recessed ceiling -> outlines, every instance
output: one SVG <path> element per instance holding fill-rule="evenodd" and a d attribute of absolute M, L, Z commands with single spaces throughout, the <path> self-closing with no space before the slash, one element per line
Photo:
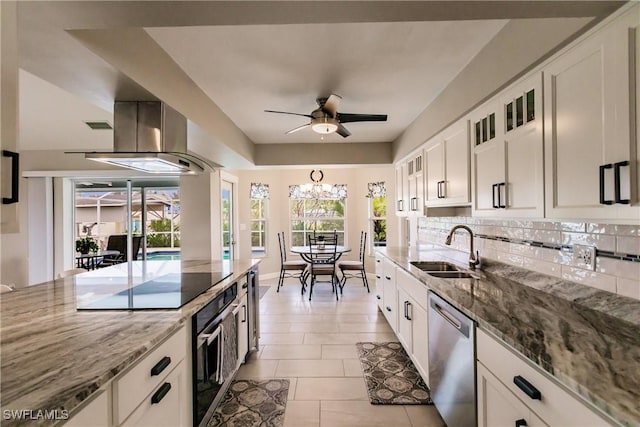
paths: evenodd
<path fill-rule="evenodd" d="M 285 131 L 309 122 L 305 117 L 264 113 L 265 109 L 288 111 L 308 114 L 317 107 L 315 98 L 335 93 L 343 97 L 339 111 L 349 113 L 388 114 L 388 121 L 377 123 L 350 123 L 346 126 L 353 134 L 346 140 L 335 134 L 324 137 L 325 142 L 378 142 L 393 141 L 429 104 L 482 48 L 506 24 L 506 20 L 480 21 L 270 25 L 151 28 L 145 29 L 203 91 L 207 94 L 254 143 L 284 143 L 319 142 L 321 136 L 308 129 L 285 136 Z"/>

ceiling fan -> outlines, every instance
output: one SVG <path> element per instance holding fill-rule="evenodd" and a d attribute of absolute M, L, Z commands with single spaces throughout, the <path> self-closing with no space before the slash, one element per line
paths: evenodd
<path fill-rule="evenodd" d="M 335 132 L 345 138 L 352 134 L 343 126 L 343 123 L 358 122 L 387 121 L 387 115 L 377 114 L 363 114 L 341 113 L 337 112 L 341 97 L 335 94 L 331 94 L 328 98 L 317 98 L 316 100 L 318 107 L 309 114 L 305 114 L 281 111 L 267 110 L 264 112 L 294 115 L 306 117 L 311 119 L 310 123 L 294 128 L 284 133 L 290 134 L 309 127 L 315 132 L 323 135 Z"/>

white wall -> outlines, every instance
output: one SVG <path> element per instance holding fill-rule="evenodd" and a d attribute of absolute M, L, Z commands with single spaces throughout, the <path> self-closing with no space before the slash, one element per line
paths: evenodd
<path fill-rule="evenodd" d="M 251 258 L 250 221 L 250 182 L 258 182 L 270 185 L 270 194 L 267 231 L 267 255 L 260 264 L 260 274 L 279 273 L 280 265 L 279 249 L 276 233 L 284 230 L 288 240 L 290 236 L 289 227 L 289 185 L 310 183 L 309 169 L 283 169 L 279 170 L 257 170 L 233 171 L 239 178 L 239 218 L 241 230 L 238 238 L 241 258 Z M 394 212 L 393 195 L 395 191 L 395 172 L 392 166 L 387 167 L 323 168 L 324 176 L 323 183 L 347 185 L 348 194 L 346 210 L 347 220 L 346 226 L 347 238 L 346 244 L 352 248 L 352 252 L 344 256 L 343 259 L 357 259 L 360 231 L 368 229 L 368 209 L 369 199 L 365 197 L 367 193 L 367 182 L 385 181 L 388 196 L 387 215 L 387 241 L 394 244 L 397 233 L 397 223 Z M 368 256 L 366 264 L 367 272 L 374 273 L 373 258 Z M 369 234 L 367 240 L 372 239 Z"/>

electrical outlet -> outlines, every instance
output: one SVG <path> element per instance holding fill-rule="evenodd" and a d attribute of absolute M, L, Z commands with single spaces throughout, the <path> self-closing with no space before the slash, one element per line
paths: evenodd
<path fill-rule="evenodd" d="M 591 270 L 595 270 L 596 256 L 596 247 L 587 245 L 573 244 L 573 259 L 577 266 L 584 268 L 587 268 Z"/>

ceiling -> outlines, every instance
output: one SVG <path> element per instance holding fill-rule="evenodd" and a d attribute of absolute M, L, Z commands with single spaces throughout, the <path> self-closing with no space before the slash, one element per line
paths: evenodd
<path fill-rule="evenodd" d="M 20 149 L 111 149 L 111 131 L 90 131 L 84 120 L 111 120 L 113 100 L 163 99 L 190 119 L 190 150 L 228 167 L 251 167 L 255 162 L 256 147 L 271 144 L 308 144 L 310 153 L 328 143 L 361 143 L 364 151 L 374 146 L 370 143 L 393 144 L 471 61 L 477 61 L 479 52 L 513 19 L 588 16 L 603 16 L 613 10 L 612 2 L 537 2 L 519 1 L 495 2 L 313 1 L 291 2 L 247 1 L 37 2 L 18 2 L 18 36 L 20 59 Z M 388 122 L 347 124 L 352 134 L 347 140 L 334 133 L 323 138 L 308 129 L 288 135 L 284 132 L 307 122 L 304 117 L 264 113 L 265 108 L 307 114 L 316 108 L 315 98 L 333 93 L 343 96 L 339 112 L 389 114 Z M 282 164 L 294 164 L 300 159 L 283 159 Z"/>

